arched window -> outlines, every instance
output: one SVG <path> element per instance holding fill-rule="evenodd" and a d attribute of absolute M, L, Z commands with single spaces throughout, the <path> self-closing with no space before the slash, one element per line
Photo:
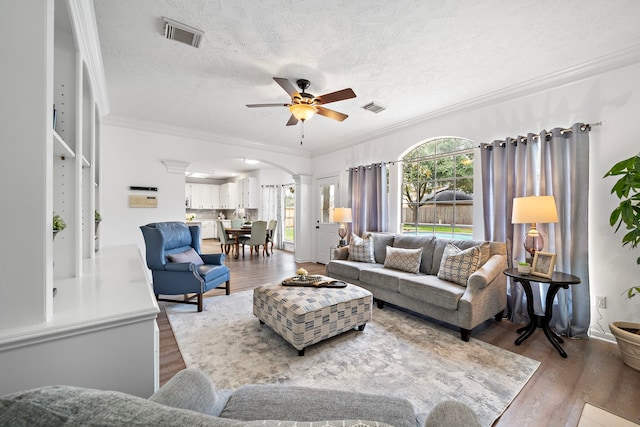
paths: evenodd
<path fill-rule="evenodd" d="M 442 238 L 471 239 L 473 234 L 473 142 L 465 139 L 457 138 L 438 138 L 419 145 L 403 157 L 402 210 L 402 233 L 413 234 L 432 234 Z"/>

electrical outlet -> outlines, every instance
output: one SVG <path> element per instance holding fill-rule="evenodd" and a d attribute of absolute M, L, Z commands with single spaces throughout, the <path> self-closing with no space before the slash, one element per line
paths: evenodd
<path fill-rule="evenodd" d="M 606 297 L 602 296 L 596 296 L 596 307 L 599 308 L 606 308 Z"/>

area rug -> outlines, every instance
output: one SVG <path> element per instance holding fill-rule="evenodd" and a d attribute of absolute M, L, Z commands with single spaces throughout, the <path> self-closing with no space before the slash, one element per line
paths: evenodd
<path fill-rule="evenodd" d="M 352 330 L 307 348 L 304 356 L 299 357 L 296 349 L 265 325 L 261 325 L 252 312 L 252 290 L 230 295 L 205 298 L 205 311 L 198 313 L 191 305 L 171 304 L 165 308 L 186 366 L 200 368 L 211 377 L 217 388 L 233 388 L 252 383 L 286 384 L 392 395 L 407 398 L 415 407 L 417 413 L 426 413 L 441 400 L 454 399 L 464 402 L 476 412 L 484 425 L 489 426 L 500 416 L 535 372 L 540 362 L 513 353 L 472 338 L 468 343 L 460 340 L 458 332 L 387 306 L 382 310 L 374 307 L 372 320 L 363 331 Z"/>

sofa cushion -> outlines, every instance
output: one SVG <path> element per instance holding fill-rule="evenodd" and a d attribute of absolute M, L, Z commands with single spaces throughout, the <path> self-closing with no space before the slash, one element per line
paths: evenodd
<path fill-rule="evenodd" d="M 332 260 L 326 267 L 327 276 L 338 278 L 349 281 L 352 280 L 359 280 L 361 275 L 361 271 L 372 269 L 381 270 L 384 266 L 381 264 L 364 263 L 356 261 L 340 260 Z"/>
<path fill-rule="evenodd" d="M 352 234 L 349 246 L 349 260 L 370 263 L 375 263 L 374 255 L 373 238 L 370 233 L 364 233 L 362 238 L 354 234 Z"/>
<path fill-rule="evenodd" d="M 384 263 L 384 267 L 417 274 L 419 272 L 422 253 L 422 248 L 413 249 L 395 248 L 387 245 L 386 251 L 386 255 Z"/>
<path fill-rule="evenodd" d="M 248 421 L 260 419 L 296 420 L 300 422 L 335 418 L 338 414 L 341 418 L 352 419 L 373 420 L 390 424 L 397 427 L 415 427 L 417 423 L 412 404 L 407 400 L 401 398 L 343 391 L 293 386 L 269 385 L 264 384 L 242 386 L 233 393 L 220 417 Z"/>
<path fill-rule="evenodd" d="M 384 262 L 386 255 L 386 246 L 393 246 L 393 242 L 396 235 L 392 233 L 376 232 L 371 232 L 374 242 L 374 257 L 376 263 L 384 264 Z"/>
<path fill-rule="evenodd" d="M 445 248 L 441 261 L 441 264 L 437 275 L 439 279 L 447 280 L 462 286 L 466 286 L 468 277 L 478 269 L 480 260 L 480 250 L 479 246 L 474 246 L 468 249 L 462 250 L 450 243 Z"/>
<path fill-rule="evenodd" d="M 457 310 L 459 302 L 464 294 L 465 289 L 451 282 L 444 280 L 432 275 L 407 275 L 399 280 L 398 290 L 402 295 L 447 309 L 452 310 Z"/>
<path fill-rule="evenodd" d="M 0 401 L 0 425 L 5 426 L 106 426 L 199 426 L 234 427 L 247 426 L 247 424 L 236 420 L 225 420 L 189 410 L 167 406 L 135 396 L 113 391 L 106 391 L 67 386 L 49 386 L 5 396 Z"/>
<path fill-rule="evenodd" d="M 435 246 L 436 237 L 429 235 L 396 235 L 393 242 L 393 247 L 409 249 L 413 249 L 422 248 L 422 256 L 420 268 L 420 272 L 427 274 L 434 274 L 432 265 Z"/>
<path fill-rule="evenodd" d="M 371 285 L 392 292 L 398 292 L 400 280 L 401 278 L 414 275 L 414 274 L 393 269 L 383 268 L 377 269 L 363 269 L 360 274 L 360 282 L 364 284 Z M 383 266 L 379 264 L 374 264 L 381 267 Z"/>
<path fill-rule="evenodd" d="M 201 265 L 197 267 L 197 271 L 200 276 L 207 282 L 212 281 L 229 273 L 229 268 L 225 265 L 208 265 L 204 264 L 206 265 Z"/>
<path fill-rule="evenodd" d="M 172 254 L 167 255 L 168 261 L 174 263 L 193 263 L 196 265 L 203 265 L 204 262 L 197 252 L 192 248 L 191 248 L 186 251 L 180 253 Z"/>

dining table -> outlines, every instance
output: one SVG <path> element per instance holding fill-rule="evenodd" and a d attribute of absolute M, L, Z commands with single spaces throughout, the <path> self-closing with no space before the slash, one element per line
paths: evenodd
<path fill-rule="evenodd" d="M 240 227 L 235 227 L 225 228 L 224 230 L 234 238 L 234 242 L 235 252 L 234 258 L 239 259 L 239 247 L 240 237 L 246 235 L 251 235 L 251 225 L 244 225 Z"/>

